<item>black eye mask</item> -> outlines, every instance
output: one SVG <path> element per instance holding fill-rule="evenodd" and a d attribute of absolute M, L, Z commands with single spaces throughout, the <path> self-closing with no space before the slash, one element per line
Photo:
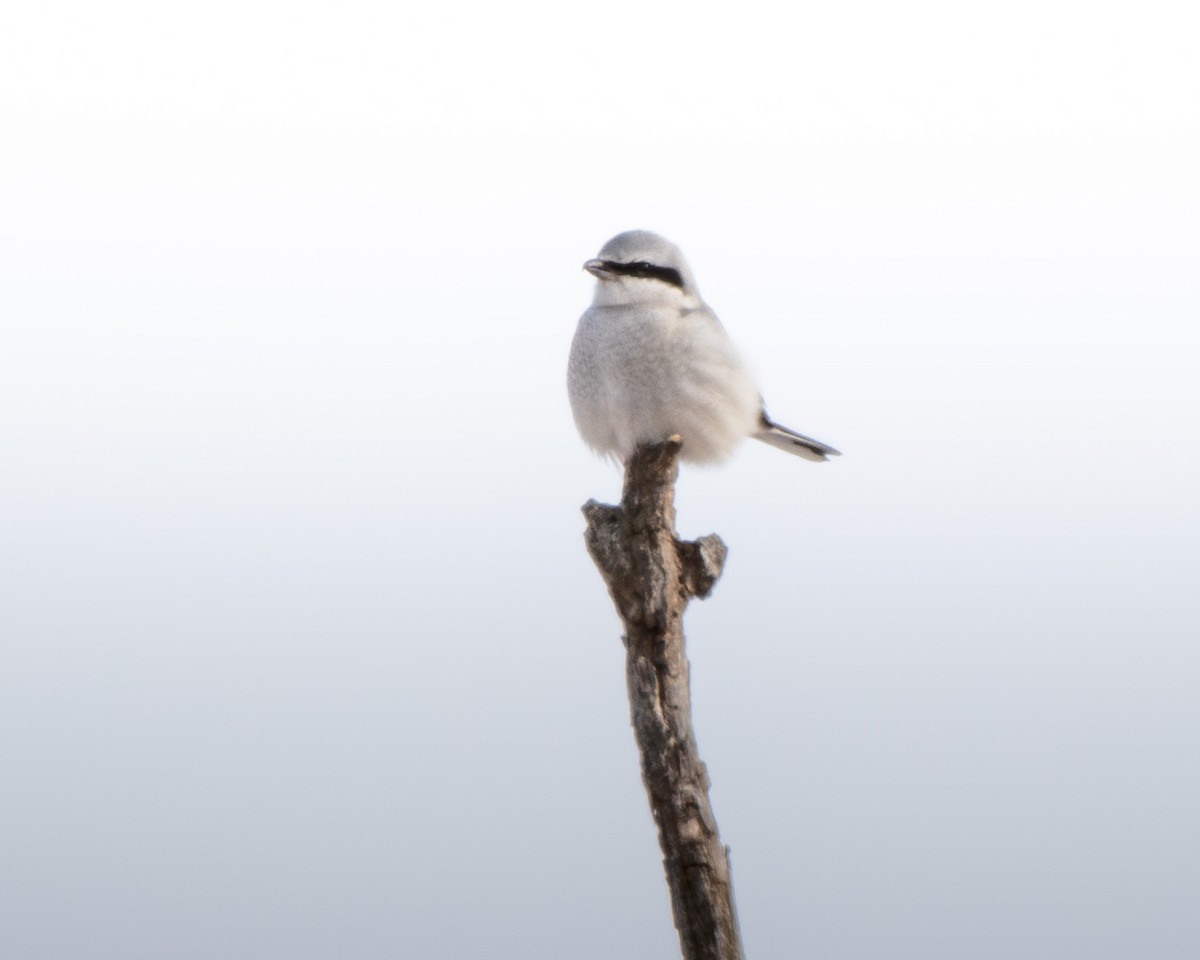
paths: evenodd
<path fill-rule="evenodd" d="M 628 263 L 609 261 L 604 261 L 604 268 L 612 273 L 627 276 L 656 279 L 682 289 L 684 285 L 680 271 L 669 267 L 658 266 L 644 261 L 636 261 Z"/>

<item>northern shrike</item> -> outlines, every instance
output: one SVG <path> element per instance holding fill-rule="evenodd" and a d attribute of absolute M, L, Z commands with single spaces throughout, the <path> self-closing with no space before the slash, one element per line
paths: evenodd
<path fill-rule="evenodd" d="M 774 423 L 767 415 L 753 378 L 713 311 L 701 299 L 689 267 L 677 246 L 650 231 L 634 230 L 615 235 L 584 268 L 598 279 L 592 304 L 580 318 L 570 352 L 567 389 L 579 433 L 590 448 L 625 462 L 641 442 L 655 442 L 676 434 L 682 439 L 681 459 L 703 463 L 724 460 L 743 437 L 750 436 L 814 462 L 840 453 L 827 445 Z"/>

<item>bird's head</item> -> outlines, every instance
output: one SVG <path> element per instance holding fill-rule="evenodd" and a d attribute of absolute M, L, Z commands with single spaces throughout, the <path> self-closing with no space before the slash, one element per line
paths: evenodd
<path fill-rule="evenodd" d="M 620 233 L 607 242 L 597 256 L 584 264 L 584 269 L 597 278 L 596 303 L 614 304 L 664 300 L 677 303 L 684 301 L 699 302 L 699 295 L 689 267 L 679 248 L 661 236 L 646 230 L 634 230 Z"/>

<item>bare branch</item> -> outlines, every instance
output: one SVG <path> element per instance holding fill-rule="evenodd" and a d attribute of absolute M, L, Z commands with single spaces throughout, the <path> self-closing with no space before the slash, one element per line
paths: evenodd
<path fill-rule="evenodd" d="M 675 436 L 660 444 L 640 446 L 627 464 L 621 505 L 616 507 L 589 501 L 584 507 L 587 548 L 605 580 L 624 627 L 631 719 L 639 752 L 643 779 L 658 830 L 674 916 L 684 960 L 741 960 L 743 955 L 733 901 L 728 853 L 721 843 L 709 800 L 707 770 L 698 755 L 691 719 L 689 672 L 681 621 L 690 597 L 707 597 L 721 573 L 727 550 L 716 534 L 689 543 L 676 538 L 673 500 L 680 441 Z"/>

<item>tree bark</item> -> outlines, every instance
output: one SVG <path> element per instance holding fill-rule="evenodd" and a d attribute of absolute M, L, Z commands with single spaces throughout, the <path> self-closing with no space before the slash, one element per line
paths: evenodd
<path fill-rule="evenodd" d="M 680 440 L 674 436 L 663 443 L 640 446 L 627 464 L 621 505 L 616 507 L 589 501 L 584 507 L 587 548 L 602 575 L 624 626 L 631 719 L 640 756 L 642 775 L 658 830 L 674 917 L 684 960 L 742 960 L 743 954 L 733 899 L 728 849 L 722 847 L 708 796 L 709 778 L 697 751 L 691 718 L 689 674 L 682 623 L 683 612 L 691 597 L 707 597 L 721 573 L 728 548 L 715 534 L 690 543 L 676 538 L 673 500 Z"/>

